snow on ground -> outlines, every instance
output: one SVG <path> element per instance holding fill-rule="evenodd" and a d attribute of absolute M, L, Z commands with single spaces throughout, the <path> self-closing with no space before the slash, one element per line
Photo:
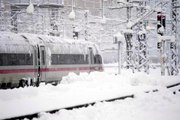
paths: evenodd
<path fill-rule="evenodd" d="M 155 93 L 143 94 L 135 96 L 135 99 L 129 98 L 128 98 L 124 100 L 118 100 L 114 102 L 111 102 L 97 103 L 93 106 L 90 106 L 86 108 L 83 108 L 71 110 L 61 110 L 55 114 L 43 113 L 40 114 L 38 119 L 32 119 L 35 120 L 179 120 L 180 118 L 179 112 L 180 110 L 180 105 L 179 101 L 180 99 L 180 95 L 173 95 L 171 91 L 166 90 L 162 90 L 161 92 Z"/>
<path fill-rule="evenodd" d="M 63 78 L 62 83 L 57 86 L 47 85 L 42 84 L 39 88 L 34 87 L 22 88 L 10 90 L 0 90 L 0 119 L 14 117 L 14 116 L 25 115 L 29 113 L 33 113 L 43 111 L 51 110 L 60 108 L 64 108 L 68 106 L 73 106 L 78 104 L 89 103 L 97 101 L 96 105 L 85 108 L 76 109 L 68 111 L 63 109 L 56 113 L 52 115 L 47 113 L 41 113 L 38 119 L 43 120 L 55 120 L 59 119 L 64 120 L 107 120 L 111 119 L 116 120 L 116 119 L 131 120 L 142 120 L 146 119 L 151 120 L 176 120 L 180 119 L 180 104 L 179 102 L 180 98 L 179 94 L 174 95 L 171 91 L 166 89 L 165 86 L 175 83 L 180 82 L 180 76 L 160 76 L 160 72 L 159 69 L 153 69 L 149 75 L 142 72 L 138 72 L 134 74 L 130 71 L 123 69 L 120 75 L 116 75 L 117 71 L 118 70 L 110 66 L 103 72 L 82 73 L 78 75 L 71 73 Z M 122 96 L 129 95 L 131 94 L 135 94 L 135 99 L 130 98 L 123 100 L 118 100 L 114 102 L 97 102 L 102 100 Z M 153 89 L 159 89 L 160 91 L 156 93 L 151 93 L 145 94 L 144 91 L 152 90 Z"/>

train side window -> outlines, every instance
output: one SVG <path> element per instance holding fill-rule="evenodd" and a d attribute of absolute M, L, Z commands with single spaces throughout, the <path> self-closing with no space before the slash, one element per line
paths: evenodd
<path fill-rule="evenodd" d="M 17 61 L 17 57 L 16 54 L 8 54 L 8 58 L 11 58 L 8 60 L 8 64 L 11 65 L 15 65 L 20 64 L 18 62 L 20 61 Z M 20 60 L 21 60 L 21 59 L 20 58 Z"/>
<path fill-rule="evenodd" d="M 56 54 L 52 54 L 51 57 L 51 64 L 58 64 L 58 55 Z"/>
<path fill-rule="evenodd" d="M 17 57 L 18 60 L 19 58 L 17 65 L 25 65 L 25 61 L 26 63 L 25 58 L 25 54 L 18 54 Z"/>
<path fill-rule="evenodd" d="M 8 66 L 23 65 L 32 65 L 33 63 L 33 56 L 29 54 L 24 54 L 20 53 L 20 54 L 15 53 L 17 54 L 11 53 L 3 53 L 1 54 L 0 55 L 0 66 Z"/>
<path fill-rule="evenodd" d="M 6 58 L 8 58 L 7 54 L 1 54 L 2 66 L 4 66 L 8 65 L 8 59 Z"/>
<path fill-rule="evenodd" d="M 0 66 L 3 66 L 3 56 L 4 55 L 0 54 Z"/>
<path fill-rule="evenodd" d="M 73 59 L 72 58 L 73 62 L 72 60 L 73 64 L 79 64 L 81 62 L 79 56 L 81 55 L 72 55 Z"/>
<path fill-rule="evenodd" d="M 24 64 L 31 65 L 33 64 L 32 54 L 25 54 L 25 59 L 26 63 Z"/>
<path fill-rule="evenodd" d="M 65 59 L 63 54 L 58 54 L 57 64 L 64 64 L 65 63 L 64 60 Z"/>
<path fill-rule="evenodd" d="M 41 55 L 42 58 L 41 58 L 43 66 L 44 64 L 45 66 L 45 50 L 42 50 L 41 53 L 42 57 Z"/>
<path fill-rule="evenodd" d="M 51 57 L 52 66 L 54 63 L 54 65 L 59 64 L 88 64 L 88 58 L 87 60 L 88 55 L 78 54 L 52 54 Z"/>

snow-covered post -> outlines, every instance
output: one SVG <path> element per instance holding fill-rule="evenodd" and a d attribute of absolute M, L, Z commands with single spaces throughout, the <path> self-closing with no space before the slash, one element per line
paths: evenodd
<path fill-rule="evenodd" d="M 138 33 L 138 40 L 139 44 L 138 49 L 138 64 L 137 69 L 140 71 L 141 68 L 144 67 L 144 71 L 148 73 L 149 71 L 149 66 L 148 61 L 149 61 L 147 57 L 147 33 L 145 29 L 144 30 L 144 26 Z"/>
<path fill-rule="evenodd" d="M 160 49 L 160 56 L 161 70 L 161 75 L 165 76 L 163 75 L 165 75 L 166 63 L 167 57 L 165 49 L 166 43 L 166 39 L 162 38 L 165 32 L 165 23 L 166 17 L 162 12 L 162 11 L 158 12 L 157 13 L 157 33 L 159 37 L 158 39 L 157 48 Z"/>
<path fill-rule="evenodd" d="M 177 46 L 176 37 L 174 36 L 172 37 L 171 38 L 170 46 L 171 54 L 170 69 L 171 70 L 170 75 L 178 75 L 179 72 L 178 67 L 178 60 L 177 47 L 176 49 Z"/>
<path fill-rule="evenodd" d="M 132 29 L 128 29 L 124 30 L 124 35 L 126 43 L 126 58 L 127 56 L 126 60 L 127 66 L 126 64 L 127 69 L 132 68 L 132 69 L 134 73 L 134 65 L 135 67 L 133 60 L 133 52 L 132 47 L 133 49 L 132 41 L 133 33 Z"/>
<path fill-rule="evenodd" d="M 31 0 L 29 0 L 29 5 L 26 9 L 26 13 L 30 15 L 31 15 L 31 21 L 32 19 L 31 24 L 32 25 L 31 28 L 30 26 L 31 30 L 31 32 L 34 32 L 34 29 L 33 30 L 32 28 L 35 28 L 33 26 L 33 20 L 34 7 L 33 2 L 32 4 Z"/>
<path fill-rule="evenodd" d="M 129 23 L 131 16 L 131 7 L 129 5 L 127 8 L 127 20 Z M 127 3 L 130 3 L 130 0 L 127 0 Z"/>
<path fill-rule="evenodd" d="M 158 39 L 159 43 L 160 43 L 162 44 L 158 44 L 158 48 L 160 49 L 161 59 L 161 75 L 165 75 L 166 70 L 167 68 L 168 74 L 169 75 L 175 75 L 171 73 L 174 72 L 172 71 L 179 72 L 174 70 L 179 70 L 177 69 L 176 68 L 176 64 L 175 66 L 174 61 L 175 59 L 177 56 L 173 56 L 176 57 L 173 59 L 171 58 L 172 54 L 171 51 L 171 47 L 175 47 L 171 44 L 174 43 L 175 39 L 175 36 L 159 36 Z M 168 46 L 170 47 L 168 50 Z"/>
<path fill-rule="evenodd" d="M 1 25 L 0 30 L 4 30 L 3 31 L 7 28 L 5 26 L 6 24 L 5 17 L 4 13 L 5 15 L 5 8 L 4 1 L 0 1 L 0 27 Z"/>
<path fill-rule="evenodd" d="M 160 36 L 158 38 L 157 48 L 160 50 L 160 56 L 161 70 L 161 75 L 164 76 L 165 74 L 165 70 L 166 66 L 165 68 L 166 64 L 165 66 L 166 62 L 167 59 L 166 58 L 167 56 L 165 52 L 165 43 L 166 43 L 164 39 Z"/>
<path fill-rule="evenodd" d="M 75 17 L 74 7 L 73 9 L 74 1 L 72 0 L 72 9 L 68 17 L 69 17 L 69 19 L 73 21 L 72 30 L 73 28 L 73 38 L 75 38 L 74 35 L 74 28 L 75 30 L 74 22 L 76 15 Z"/>
<path fill-rule="evenodd" d="M 88 38 L 88 33 L 87 31 L 88 27 L 87 29 L 88 23 L 88 15 L 89 11 L 87 10 L 85 10 L 84 16 L 85 20 L 85 24 L 84 37 L 87 42 Z"/>
<path fill-rule="evenodd" d="M 120 33 L 118 31 L 118 33 L 114 35 L 114 39 L 113 43 L 116 44 L 118 44 L 118 74 L 122 73 L 121 72 L 122 62 L 122 49 L 121 45 L 123 44 L 125 40 L 124 36 Z"/>
<path fill-rule="evenodd" d="M 172 22 L 172 35 L 175 36 L 175 40 L 171 42 L 171 47 L 170 45 L 171 53 L 171 75 L 177 75 L 179 73 L 178 66 L 178 56 L 177 43 L 178 45 L 177 36 L 178 35 L 177 28 L 177 23 L 178 19 L 177 18 L 178 14 L 177 7 L 177 2 L 179 1 L 175 0 L 172 0 L 172 16 L 171 16 L 173 21 Z"/>
<path fill-rule="evenodd" d="M 103 19 L 104 13 L 104 0 L 101 0 L 101 15 Z"/>

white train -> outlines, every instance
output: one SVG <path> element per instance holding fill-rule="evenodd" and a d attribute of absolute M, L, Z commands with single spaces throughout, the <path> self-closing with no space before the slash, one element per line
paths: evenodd
<path fill-rule="evenodd" d="M 74 72 L 78 74 L 80 72 L 102 71 L 103 70 L 101 54 L 96 45 L 90 42 L 79 40 L 62 40 L 58 37 L 47 36 L 27 34 L 16 34 L 5 32 L 1 32 L 0 35 L 0 88 L 11 88 L 15 87 L 34 86 L 39 86 L 39 82 L 52 83 L 58 83 L 61 81 L 62 77 L 66 75 L 70 72 Z"/>

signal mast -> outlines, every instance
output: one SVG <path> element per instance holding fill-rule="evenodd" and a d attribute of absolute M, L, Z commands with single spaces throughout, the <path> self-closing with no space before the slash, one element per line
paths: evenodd
<path fill-rule="evenodd" d="M 171 5 L 172 15 L 171 13 L 172 23 L 171 21 L 172 27 L 172 32 L 171 36 L 169 36 L 165 35 L 166 21 L 166 16 L 162 12 L 158 12 L 157 15 L 157 32 L 159 36 L 158 39 L 157 47 L 160 51 L 160 55 L 161 55 L 160 59 L 161 65 L 161 75 L 165 75 L 167 69 L 168 75 L 177 75 L 179 73 L 178 66 L 177 42 L 177 8 L 177 0 L 172 0 Z"/>
<path fill-rule="evenodd" d="M 175 41 L 172 41 L 170 44 L 171 55 L 171 59 L 170 63 L 171 61 L 170 67 L 170 71 L 171 69 L 170 75 L 177 75 L 179 73 L 178 66 L 178 62 L 177 47 L 177 33 L 178 35 L 177 30 L 177 17 L 178 13 L 177 12 L 177 8 L 179 8 L 179 6 L 176 6 L 178 1 L 176 0 L 172 0 L 172 21 L 173 19 L 172 24 L 172 34 L 175 38 Z"/>

